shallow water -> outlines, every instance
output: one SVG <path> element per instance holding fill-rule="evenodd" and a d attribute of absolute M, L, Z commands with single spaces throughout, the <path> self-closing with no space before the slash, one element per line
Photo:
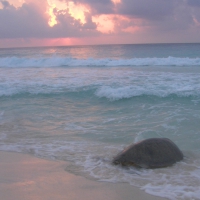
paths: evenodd
<path fill-rule="evenodd" d="M 65 170 L 90 178 L 103 181 L 116 182 L 127 182 L 132 185 L 137 186 L 151 194 L 172 199 L 199 199 L 200 193 L 200 130 L 200 44 L 170 44 L 168 45 L 122 45 L 36 48 L 20 49 L 0 49 L 0 150 L 28 153 L 44 158 L 70 161 L 71 165 Z M 130 168 L 123 168 L 111 165 L 111 160 L 117 153 L 130 144 L 150 137 L 167 137 L 176 143 L 184 153 L 185 157 L 183 161 L 169 168 L 150 170 Z"/>

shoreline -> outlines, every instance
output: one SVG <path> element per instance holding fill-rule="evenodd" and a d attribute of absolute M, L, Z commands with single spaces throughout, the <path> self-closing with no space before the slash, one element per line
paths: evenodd
<path fill-rule="evenodd" d="M 125 183 L 116 183 L 100 182 L 86 179 L 86 178 L 69 173 L 65 169 L 68 163 L 63 161 L 53 161 L 37 158 L 30 155 L 18 153 L 0 151 L 0 199 L 8 200 L 12 199 L 29 200 L 56 200 L 54 199 L 63 200 L 103 200 L 123 200 L 121 199 L 130 200 L 164 200 L 165 198 L 158 197 L 150 195 L 140 190 L 140 189 Z"/>

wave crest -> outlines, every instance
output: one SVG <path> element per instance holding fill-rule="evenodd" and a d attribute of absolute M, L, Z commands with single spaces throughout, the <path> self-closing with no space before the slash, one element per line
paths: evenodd
<path fill-rule="evenodd" d="M 170 88 L 166 89 L 158 88 L 153 88 L 151 89 L 147 87 L 147 88 L 142 87 L 140 88 L 128 86 L 115 88 L 109 86 L 105 86 L 100 88 L 95 93 L 97 97 L 102 98 L 106 98 L 112 101 L 114 101 L 122 99 L 126 99 L 134 97 L 145 96 L 154 96 L 162 98 L 168 97 L 172 95 L 174 95 L 180 97 L 199 97 L 200 95 L 197 91 L 193 90 L 188 90 L 183 88 L 182 90 L 176 88 L 172 89 Z"/>
<path fill-rule="evenodd" d="M 53 56 L 51 57 L 27 58 L 14 57 L 10 57 L 0 58 L 0 67 L 48 67 L 77 66 L 199 66 L 200 64 L 200 58 L 187 58 L 189 57 L 181 58 L 175 57 L 159 58 L 153 57 L 155 58 L 143 58 L 121 59 L 112 59 L 108 58 L 104 59 L 97 59 L 93 58 L 83 59 L 79 59 L 68 57 L 63 57 Z"/>

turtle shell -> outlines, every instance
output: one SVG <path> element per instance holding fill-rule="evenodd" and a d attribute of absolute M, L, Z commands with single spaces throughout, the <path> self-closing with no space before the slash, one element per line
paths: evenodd
<path fill-rule="evenodd" d="M 151 138 L 142 141 L 138 143 L 134 144 L 131 145 L 118 154 L 113 160 L 114 165 L 115 164 L 119 164 L 127 166 L 128 165 L 133 165 L 137 167 L 148 168 L 157 168 L 166 167 L 172 165 L 178 161 L 180 161 L 183 159 L 183 155 L 179 148 L 169 139 L 165 138 Z"/>

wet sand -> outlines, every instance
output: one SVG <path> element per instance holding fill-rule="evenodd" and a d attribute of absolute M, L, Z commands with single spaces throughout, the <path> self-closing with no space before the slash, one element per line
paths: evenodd
<path fill-rule="evenodd" d="M 0 199 L 5 200 L 13 200 L 11 199 L 20 200 L 70 200 L 119 200 L 160 200 L 164 199 L 147 194 L 137 188 L 124 183 L 117 184 L 104 182 L 100 182 L 86 179 L 86 178 L 74 175 L 64 171 L 68 164 L 67 162 L 55 161 L 51 161 L 37 158 L 30 155 L 15 153 L 4 152 L 0 152 Z"/>

